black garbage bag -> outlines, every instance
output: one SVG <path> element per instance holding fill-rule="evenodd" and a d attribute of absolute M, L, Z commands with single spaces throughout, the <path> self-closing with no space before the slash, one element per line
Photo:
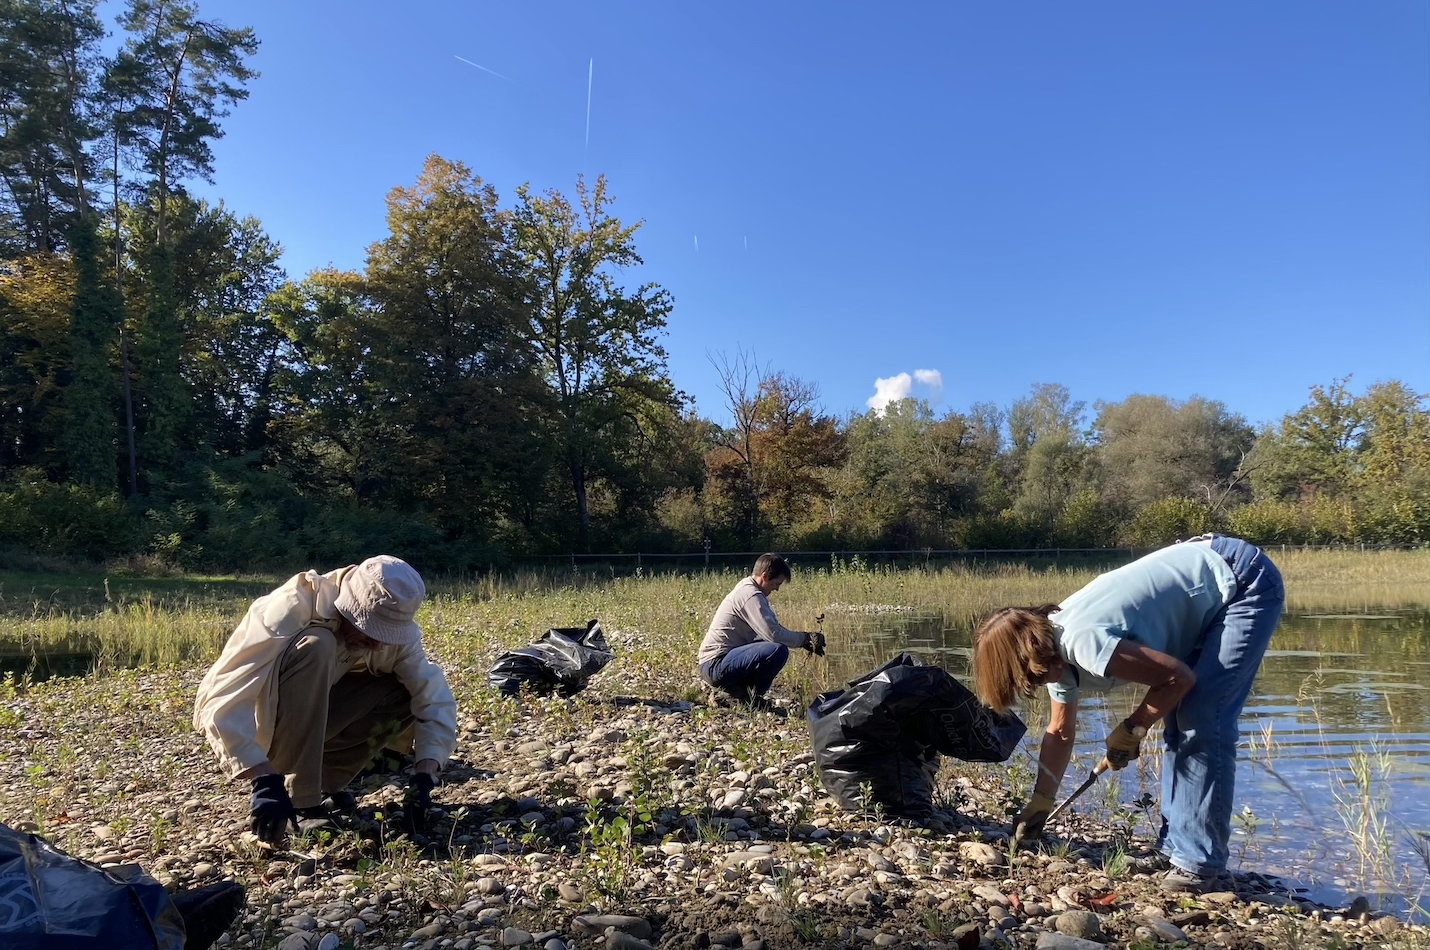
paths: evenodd
<path fill-rule="evenodd" d="M 598 620 L 591 620 L 585 628 L 549 628 L 541 639 L 530 646 L 507 652 L 498 657 L 489 673 L 488 683 L 505 695 L 515 695 L 523 686 L 539 694 L 548 694 L 554 691 L 564 696 L 573 695 L 585 688 L 587 681 L 614 658 Z"/>
<path fill-rule="evenodd" d="M 0 946 L 12 950 L 183 950 L 186 938 L 184 921 L 164 887 L 133 865 L 105 869 L 69 856 L 41 838 L 0 825 Z"/>
<path fill-rule="evenodd" d="M 826 692 L 811 703 L 807 715 L 816 759 L 825 788 L 848 810 L 860 810 L 878 803 L 888 813 L 919 819 L 927 816 L 940 753 L 968 761 L 1007 761 L 1027 728 L 1014 714 L 997 714 L 980 702 L 970 691 L 940 667 L 921 664 L 911 655 L 903 652 L 880 667 L 850 682 L 848 689 Z"/>

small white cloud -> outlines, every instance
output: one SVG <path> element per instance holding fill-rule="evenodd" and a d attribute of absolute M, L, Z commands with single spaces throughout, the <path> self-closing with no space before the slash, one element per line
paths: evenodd
<path fill-rule="evenodd" d="M 908 397 L 914 380 L 907 371 L 888 378 L 876 378 L 875 383 L 876 393 L 865 402 L 877 415 L 882 415 L 889 404 Z"/>
<path fill-rule="evenodd" d="M 943 384 L 941 372 L 935 369 L 916 369 L 911 376 L 908 372 L 902 372 L 888 378 L 875 378 L 875 394 L 866 401 L 866 405 L 878 415 L 882 416 L 890 403 L 911 397 L 915 383 L 927 391 L 927 396 L 931 402 L 938 402 L 942 398 Z"/>

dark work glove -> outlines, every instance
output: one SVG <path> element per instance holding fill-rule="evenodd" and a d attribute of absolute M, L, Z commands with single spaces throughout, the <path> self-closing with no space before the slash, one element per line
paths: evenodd
<path fill-rule="evenodd" d="M 252 779 L 251 806 L 251 829 L 256 836 L 267 843 L 275 845 L 279 844 L 286 834 L 290 823 L 296 824 L 296 812 L 285 786 L 285 776 L 281 774 L 269 774 Z"/>
<path fill-rule="evenodd" d="M 435 779 L 424 772 L 416 772 L 404 798 L 404 808 L 405 818 L 415 834 L 425 832 L 428 813 L 432 806 L 431 793 L 436 783 Z"/>
<path fill-rule="evenodd" d="M 810 652 L 817 656 L 824 657 L 826 648 L 826 640 L 825 635 L 821 632 L 808 633 L 809 641 L 807 648 Z"/>

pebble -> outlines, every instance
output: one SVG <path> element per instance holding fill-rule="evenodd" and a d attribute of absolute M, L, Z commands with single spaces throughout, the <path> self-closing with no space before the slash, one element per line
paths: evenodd
<path fill-rule="evenodd" d="M 312 931 L 316 929 L 317 925 L 316 919 L 309 913 L 304 913 L 284 919 L 282 923 L 284 927 L 291 930 L 306 931 Z"/>
<path fill-rule="evenodd" d="M 567 946 L 565 942 L 558 938 L 553 938 L 546 941 L 543 945 L 543 950 L 567 950 Z"/>
<path fill-rule="evenodd" d="M 892 934 L 882 933 L 878 933 L 872 941 L 875 946 L 882 947 L 888 947 L 897 944 L 899 941 L 898 937 Z"/>
<path fill-rule="evenodd" d="M 502 945 L 508 947 L 517 947 L 524 946 L 533 942 L 533 936 L 530 932 L 514 927 L 507 927 L 501 932 L 500 940 Z"/>
<path fill-rule="evenodd" d="M 558 887 L 558 893 L 561 899 L 573 902 L 578 902 L 583 900 L 583 892 L 579 887 L 567 882 L 562 882 Z"/>
<path fill-rule="evenodd" d="M 317 945 L 316 950 L 337 950 L 342 941 L 337 934 L 329 933 L 324 935 Z"/>

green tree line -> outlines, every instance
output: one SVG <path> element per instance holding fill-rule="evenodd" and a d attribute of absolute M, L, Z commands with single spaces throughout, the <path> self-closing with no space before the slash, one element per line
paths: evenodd
<path fill-rule="evenodd" d="M 1060 385 L 1040 384 L 1010 405 L 941 412 L 909 399 L 877 412 L 834 416 L 822 409 L 817 388 L 741 350 L 715 357 L 724 403 L 702 414 L 671 380 L 662 341 L 675 301 L 658 283 L 637 284 L 639 224 L 617 218 L 607 180 L 576 180 L 571 194 L 522 186 L 506 200 L 464 164 L 432 154 L 412 182 L 387 194 L 387 228 L 358 271 L 321 269 L 294 280 L 280 267 L 281 247 L 256 219 L 192 196 L 185 183 L 212 177 L 212 146 L 229 111 L 244 99 L 258 45 L 252 31 L 206 20 L 191 0 L 128 0 L 119 17 L 117 53 L 104 53 L 106 30 L 90 0 L 0 0 L 0 546 L 21 557 L 148 558 L 180 565 L 238 568 L 336 562 L 383 548 L 437 569 L 474 568 L 529 554 L 574 551 L 697 551 L 708 537 L 716 550 L 1083 546 L 1158 543 L 1214 527 L 1264 542 L 1430 542 L 1430 402 L 1396 380 L 1353 390 L 1348 379 L 1312 388 L 1306 404 L 1260 432 L 1219 401 L 1141 395 L 1088 407 Z"/>

